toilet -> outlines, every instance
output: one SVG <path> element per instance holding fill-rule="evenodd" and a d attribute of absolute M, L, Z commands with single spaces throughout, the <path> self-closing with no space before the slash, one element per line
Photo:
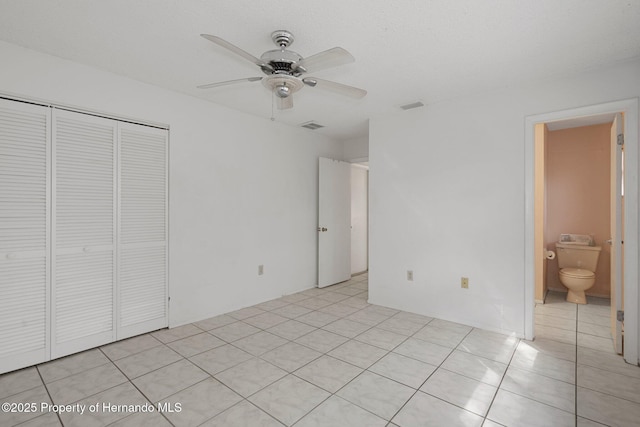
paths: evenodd
<path fill-rule="evenodd" d="M 560 242 L 556 243 L 556 251 L 560 270 L 559 277 L 561 283 L 568 288 L 567 301 L 579 304 L 587 304 L 585 292 L 595 284 L 595 273 L 601 247 L 597 246 L 593 246 L 593 241 L 590 236 L 578 235 L 570 235 L 562 234 Z"/>

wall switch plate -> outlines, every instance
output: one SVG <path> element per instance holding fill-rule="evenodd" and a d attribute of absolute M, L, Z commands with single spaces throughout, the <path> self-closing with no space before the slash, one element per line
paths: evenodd
<path fill-rule="evenodd" d="M 409 281 L 413 281 L 413 271 L 411 270 L 407 270 L 407 280 Z"/>
<path fill-rule="evenodd" d="M 264 265 L 259 265 L 258 268 L 258 275 L 263 275 L 264 273 Z"/>
<path fill-rule="evenodd" d="M 466 277 L 461 277 L 461 287 L 467 289 L 469 288 L 469 279 Z"/>

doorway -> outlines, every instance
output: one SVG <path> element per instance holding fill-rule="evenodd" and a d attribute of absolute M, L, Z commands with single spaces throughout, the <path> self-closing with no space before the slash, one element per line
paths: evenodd
<path fill-rule="evenodd" d="M 623 296 L 623 282 L 618 258 L 622 256 L 621 234 L 616 228 L 622 229 L 623 224 L 617 214 L 621 212 L 622 190 L 621 184 L 622 164 L 616 161 L 623 146 L 617 144 L 617 121 L 624 120 L 613 113 L 601 115 L 536 124 L 536 172 L 536 241 L 542 240 L 542 251 L 546 256 L 537 255 L 536 278 L 536 304 L 544 304 L 548 291 L 561 293 L 553 297 L 554 302 L 569 290 L 561 283 L 559 272 L 562 267 L 582 267 L 575 264 L 561 265 L 562 253 L 587 254 L 595 262 L 587 268 L 593 276 L 591 286 L 584 291 L 592 304 L 596 302 L 616 308 L 607 313 L 604 306 L 597 312 L 599 320 L 591 319 L 599 326 L 587 328 L 600 339 L 599 345 L 608 350 L 612 346 L 606 342 L 613 337 L 617 354 L 622 352 L 622 325 L 615 321 L 617 308 L 616 299 L 617 295 Z M 580 250 L 555 243 L 572 238 L 582 240 L 590 246 Z M 579 313 L 585 312 L 594 313 L 595 307 L 580 307 Z M 611 324 L 610 331 L 602 325 L 605 316 L 611 318 L 605 324 Z M 577 302 L 574 298 L 582 298 L 571 292 L 572 302 Z M 548 327 L 554 325 L 547 320 Z"/>
<path fill-rule="evenodd" d="M 357 159 L 350 162 L 340 161 L 319 157 L 318 236 L 318 287 L 325 287 L 348 280 L 353 276 L 368 272 L 368 180 L 369 174 L 368 159 Z"/>
<path fill-rule="evenodd" d="M 526 145 L 525 180 L 527 192 L 526 197 L 527 207 L 525 220 L 526 234 L 525 291 L 525 337 L 532 340 L 535 336 L 533 309 L 536 301 L 540 302 L 544 297 L 545 290 L 543 281 L 546 276 L 545 262 L 544 258 L 552 248 L 545 241 L 543 232 L 545 221 L 544 201 L 547 194 L 544 189 L 544 177 L 539 170 L 545 159 L 544 144 L 545 133 L 548 137 L 549 127 L 578 127 L 582 124 L 594 124 L 594 120 L 602 123 L 611 122 L 614 115 L 619 112 L 624 113 L 627 119 L 623 129 L 627 132 L 625 144 L 627 160 L 625 173 L 627 177 L 627 198 L 624 208 L 613 209 L 611 213 L 613 218 L 620 218 L 624 212 L 625 218 L 637 218 L 638 169 L 637 152 L 638 100 L 628 100 L 527 117 L 526 122 Z M 620 235 L 620 242 L 625 241 L 625 250 L 622 256 L 616 256 L 620 262 L 619 266 L 625 278 L 625 339 L 624 358 L 629 363 L 638 364 L 638 271 L 637 262 L 638 248 L 638 239 L 630 236 L 637 236 L 638 223 L 629 220 L 626 227 Z M 621 293 L 613 293 L 611 304 L 614 318 L 617 309 L 622 309 Z M 604 245 L 610 236 L 600 236 Z M 619 277 L 617 283 L 622 283 Z M 613 321 L 614 328 L 617 322 Z"/>
<path fill-rule="evenodd" d="M 368 161 L 359 161 L 356 163 L 352 163 L 351 168 L 351 276 L 358 275 L 368 271 L 368 184 L 369 170 Z"/>

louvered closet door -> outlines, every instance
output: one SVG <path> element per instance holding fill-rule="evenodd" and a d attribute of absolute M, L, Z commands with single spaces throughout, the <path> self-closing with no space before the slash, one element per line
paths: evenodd
<path fill-rule="evenodd" d="M 49 263 L 48 182 L 50 112 L 48 108 L 0 99 L 0 373 L 28 366 L 48 359 L 48 279 Z"/>
<path fill-rule="evenodd" d="M 118 333 L 116 338 L 120 339 L 168 326 L 167 269 L 167 168 L 168 131 L 139 125 L 119 123 L 119 208 L 120 212 L 119 233 Z"/>
<path fill-rule="evenodd" d="M 116 208 L 115 201 L 116 179 L 116 121 L 59 110 L 53 110 L 53 233 L 52 322 L 52 357 L 58 357 L 113 341 L 115 337 L 114 317 L 115 283 L 115 253 Z"/>

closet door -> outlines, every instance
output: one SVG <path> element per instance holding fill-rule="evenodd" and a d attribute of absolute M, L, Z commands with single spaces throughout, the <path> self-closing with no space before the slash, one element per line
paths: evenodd
<path fill-rule="evenodd" d="M 168 322 L 167 219 L 168 212 L 167 183 L 167 173 L 168 131 L 140 125 L 119 123 L 119 208 L 120 212 L 118 248 L 118 268 L 119 272 L 118 293 L 118 327 L 117 340 L 168 326 Z"/>
<path fill-rule="evenodd" d="M 50 157 L 48 140 L 50 128 L 50 109 L 43 107 L 0 99 L 0 374 L 44 361 L 49 359 L 48 336 L 49 228 L 48 213 L 50 201 L 48 183 Z"/>
<path fill-rule="evenodd" d="M 115 257 L 116 203 L 116 161 L 115 144 L 117 123 L 111 120 L 60 110 L 53 110 L 53 193 L 54 207 L 52 212 L 53 232 L 52 273 L 52 358 L 58 357 L 107 343 L 115 340 L 114 311 L 116 266 Z"/>

